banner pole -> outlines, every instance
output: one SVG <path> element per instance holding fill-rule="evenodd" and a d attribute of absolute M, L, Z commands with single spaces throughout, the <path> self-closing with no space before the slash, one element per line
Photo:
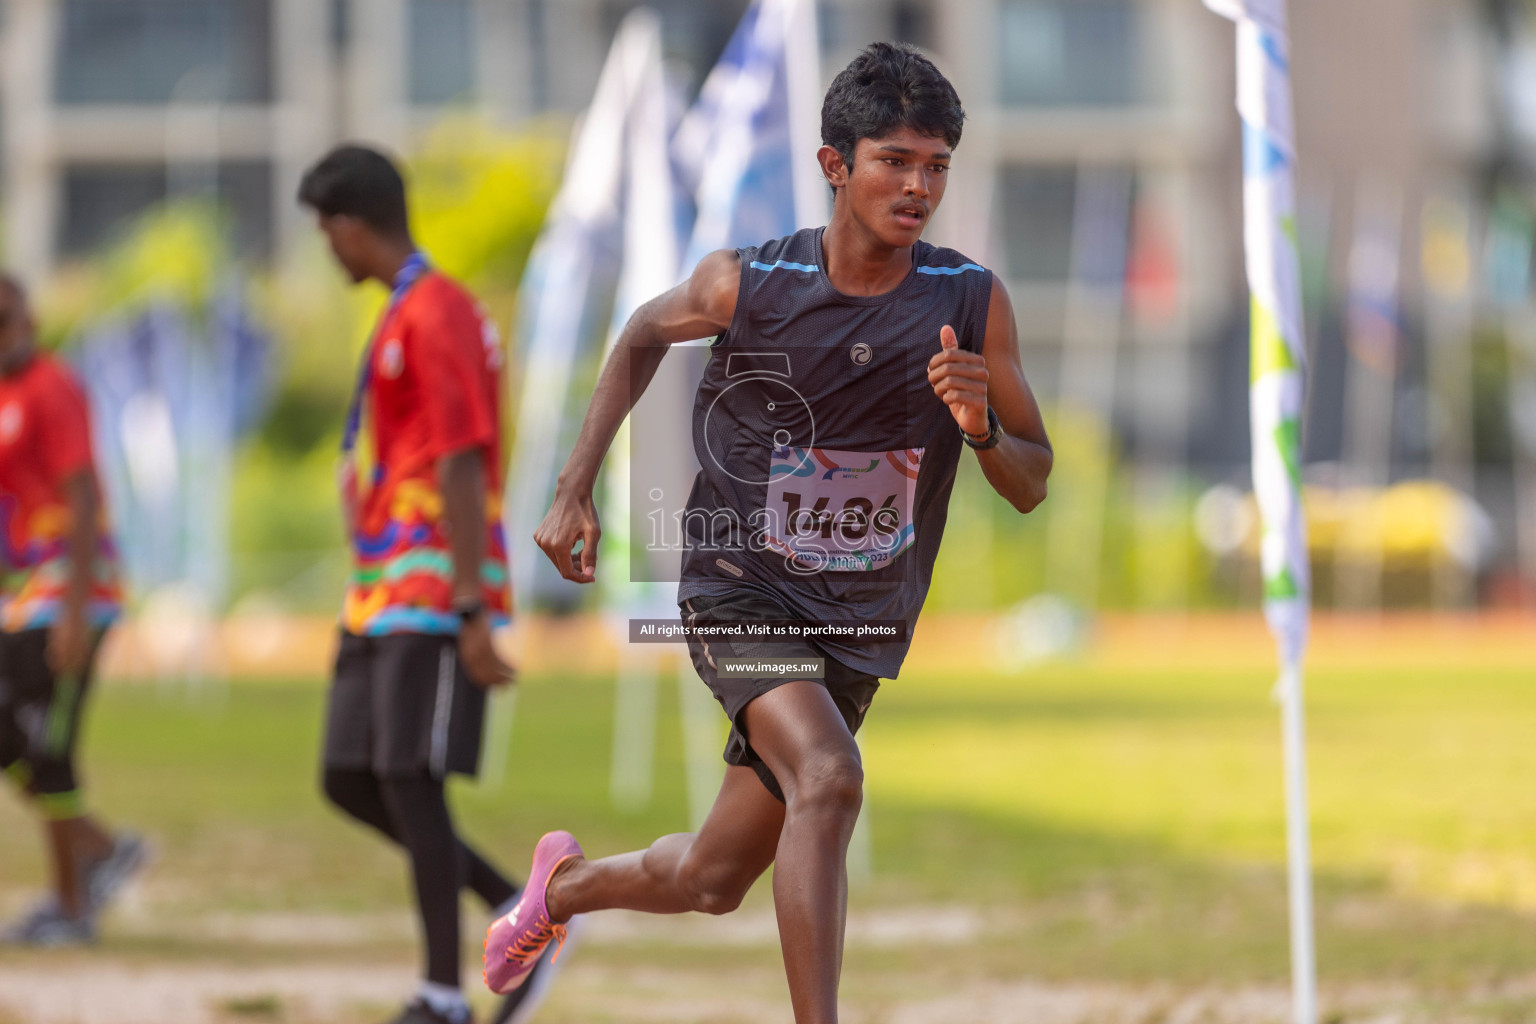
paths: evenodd
<path fill-rule="evenodd" d="M 1288 862 L 1288 884 L 1294 1017 L 1296 1024 L 1315 1024 L 1317 1017 L 1317 991 L 1306 752 L 1303 674 L 1298 664 L 1289 663 L 1283 667 L 1278 687 L 1282 711 Z"/>
<path fill-rule="evenodd" d="M 1204 0 L 1206 7 L 1236 22 L 1237 105 L 1243 127 L 1245 261 L 1250 293 L 1250 416 L 1254 489 L 1263 524 L 1260 556 L 1264 585 L 1264 611 L 1280 652 L 1281 673 L 1277 688 L 1282 707 L 1291 950 L 1295 1024 L 1317 1024 L 1317 1004 L 1311 864 L 1306 783 L 1302 666 L 1310 619 L 1310 565 L 1305 514 L 1302 433 L 1306 388 L 1306 361 L 1295 196 L 1296 149 L 1286 0 Z"/>

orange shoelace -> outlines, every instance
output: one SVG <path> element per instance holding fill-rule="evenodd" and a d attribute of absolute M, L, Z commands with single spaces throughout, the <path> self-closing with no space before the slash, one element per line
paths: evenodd
<path fill-rule="evenodd" d="M 566 925 L 551 923 L 545 915 L 541 915 L 535 928 L 521 937 L 506 950 L 506 961 L 526 966 L 536 959 L 553 938 L 557 944 L 551 962 L 557 961 L 567 935 Z"/>

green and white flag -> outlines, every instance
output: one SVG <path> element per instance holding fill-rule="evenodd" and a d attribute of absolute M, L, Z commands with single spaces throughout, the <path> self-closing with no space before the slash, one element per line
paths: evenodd
<path fill-rule="evenodd" d="M 1294 195 L 1294 137 L 1284 0 L 1205 0 L 1208 7 L 1237 21 L 1238 110 L 1242 118 L 1246 265 L 1251 296 L 1250 409 L 1254 484 L 1263 522 L 1262 563 L 1266 614 L 1280 646 L 1283 665 L 1299 665 L 1307 642 L 1310 583 L 1301 482 L 1300 423 L 1304 402 L 1305 352 Z"/>
<path fill-rule="evenodd" d="M 1293 978 L 1296 1024 L 1314 1024 L 1317 1018 L 1301 667 L 1307 641 L 1310 605 L 1310 577 L 1301 479 L 1301 419 L 1304 406 L 1305 355 L 1294 193 L 1295 144 L 1285 0 L 1204 0 L 1208 8 L 1237 22 L 1237 107 L 1242 119 L 1246 269 L 1251 294 L 1250 413 L 1254 486 L 1262 521 L 1261 555 L 1265 614 L 1279 647 L 1281 670 L 1277 692 L 1283 707 Z"/>

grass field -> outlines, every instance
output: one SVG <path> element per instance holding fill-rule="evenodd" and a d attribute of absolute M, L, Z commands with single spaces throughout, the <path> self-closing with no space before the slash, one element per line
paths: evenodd
<path fill-rule="evenodd" d="M 1004 674 L 920 670 L 884 687 L 862 739 L 866 754 L 873 876 L 854 893 L 844 992 L 850 1022 L 1256 1022 L 1286 1020 L 1287 951 L 1278 720 L 1261 667 L 1200 667 L 1195 655 L 1176 668 L 1088 661 Z M 243 682 L 196 703 L 139 685 L 106 685 L 95 702 L 86 758 L 96 806 L 152 835 L 160 854 L 153 872 L 108 921 L 99 949 L 58 955 L 0 951 L 0 1020 L 10 1024 L 268 1021 L 362 1024 L 383 1018 L 412 983 L 415 952 L 401 860 L 319 802 L 315 765 L 323 692 L 318 682 Z M 1311 674 L 1309 704 L 1321 978 L 1328 1021 L 1536 1022 L 1536 675 L 1527 664 L 1424 665 L 1400 657 L 1392 671 L 1322 664 Z M 519 874 L 539 833 L 569 827 L 594 855 L 621 851 L 687 825 L 675 690 L 664 686 L 654 800 L 640 813 L 615 812 L 608 798 L 612 679 L 541 671 L 526 680 L 516 709 L 513 770 L 499 787 L 464 785 L 454 795 L 467 832 Z M 789 1020 L 766 884 L 732 918 L 647 920 L 626 915 L 596 921 L 540 1020 L 719 1024 Z M 34 831 L 15 799 L 0 800 L 0 909 L 17 910 L 44 875 Z"/>

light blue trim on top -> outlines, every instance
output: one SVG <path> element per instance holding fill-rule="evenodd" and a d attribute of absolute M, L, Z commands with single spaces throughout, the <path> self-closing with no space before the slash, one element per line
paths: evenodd
<path fill-rule="evenodd" d="M 917 273 L 931 275 L 956 275 L 970 270 L 984 272 L 985 268 L 973 263 L 967 263 L 957 267 L 941 267 L 921 266 L 917 268 Z"/>
<path fill-rule="evenodd" d="M 390 635 L 402 633 L 455 636 L 460 632 L 461 622 L 456 613 L 408 606 L 397 606 L 384 609 L 372 617 L 363 627 L 363 635 L 374 636 Z M 486 614 L 493 629 L 498 629 L 510 624 L 511 618 L 504 613 L 487 609 Z"/>
<path fill-rule="evenodd" d="M 364 635 L 376 636 L 398 633 L 414 633 L 440 635 L 456 635 L 459 631 L 461 622 L 453 612 L 405 606 L 384 608 L 363 625 Z"/>
<path fill-rule="evenodd" d="M 10 632 L 19 632 L 50 627 L 56 623 L 62 610 L 62 601 L 56 597 L 28 602 L 28 612 L 26 618 L 5 631 Z M 120 604 L 114 601 L 89 600 L 84 614 L 92 629 L 105 629 L 117 621 L 122 613 Z M 9 601 L 0 606 L 0 611 L 7 615 L 12 614 Z"/>
<path fill-rule="evenodd" d="M 751 268 L 766 271 L 771 271 L 777 268 L 784 268 L 804 272 L 816 273 L 820 270 L 819 266 L 803 264 L 780 260 L 770 265 L 755 260 L 750 263 Z"/>

